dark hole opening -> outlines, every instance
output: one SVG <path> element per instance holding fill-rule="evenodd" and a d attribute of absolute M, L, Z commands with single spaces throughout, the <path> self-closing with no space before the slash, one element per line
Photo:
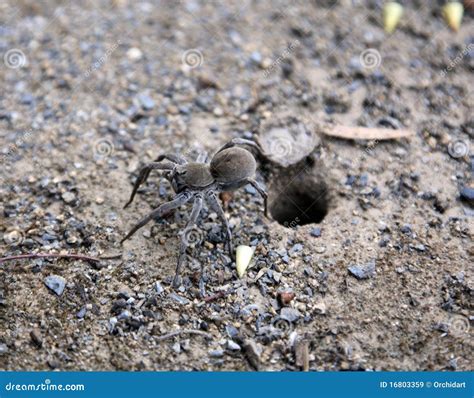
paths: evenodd
<path fill-rule="evenodd" d="M 314 223 L 319 223 L 324 219 L 328 212 L 329 198 L 328 188 L 325 182 L 312 175 L 304 174 L 291 178 L 286 176 L 277 184 L 270 189 L 270 213 L 275 220 L 284 226 L 289 228 L 293 228 L 299 225 L 304 225 Z M 286 185 L 285 180 L 289 182 Z"/>

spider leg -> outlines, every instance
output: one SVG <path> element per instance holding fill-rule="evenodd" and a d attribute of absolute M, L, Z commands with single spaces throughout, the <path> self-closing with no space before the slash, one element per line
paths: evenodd
<path fill-rule="evenodd" d="M 178 277 L 180 273 L 183 263 L 185 259 L 186 250 L 189 245 L 189 236 L 188 234 L 191 229 L 196 223 L 199 215 L 202 209 L 203 199 L 201 195 L 196 195 L 193 204 L 193 206 L 190 217 L 182 234 L 181 239 L 180 248 L 176 270 L 175 275 L 173 281 L 173 286 L 178 288 Z"/>
<path fill-rule="evenodd" d="M 179 207 L 187 202 L 191 199 L 192 196 L 193 195 L 187 192 L 183 192 L 175 197 L 172 201 L 164 203 L 150 213 L 146 216 L 130 230 L 130 232 L 122 239 L 120 243 L 122 243 L 126 240 L 130 238 L 136 231 L 146 225 L 151 220 L 156 218 L 161 217 L 166 213 L 171 210 Z"/>
<path fill-rule="evenodd" d="M 153 169 L 162 170 L 173 170 L 176 165 L 173 163 L 163 163 L 153 162 L 148 164 L 141 169 L 137 178 L 134 185 L 129 201 L 125 204 L 124 208 L 128 207 L 132 202 L 140 185 L 144 183 L 148 178 L 150 173 Z"/>
<path fill-rule="evenodd" d="M 225 228 L 227 243 L 228 248 L 231 259 L 235 261 L 235 258 L 232 241 L 232 235 L 228 221 L 225 215 L 225 213 L 214 192 L 210 192 L 208 196 L 209 203 L 213 209 L 218 215 L 222 222 Z"/>
<path fill-rule="evenodd" d="M 171 154 L 162 154 L 155 159 L 154 162 L 160 162 L 163 160 L 167 160 L 173 163 L 179 164 L 182 165 L 187 163 L 186 159 L 183 157 L 179 155 Z"/>
<path fill-rule="evenodd" d="M 263 189 L 257 181 L 251 178 L 246 178 L 244 181 L 253 186 L 259 193 L 263 198 L 264 200 L 265 217 L 269 218 L 268 211 L 268 196 L 264 189 Z"/>
<path fill-rule="evenodd" d="M 230 141 L 221 147 L 214 155 L 228 148 L 235 147 L 233 146 L 240 145 L 247 145 L 257 149 L 260 153 L 263 153 L 263 151 L 259 144 L 257 142 L 241 138 L 235 138 Z"/>

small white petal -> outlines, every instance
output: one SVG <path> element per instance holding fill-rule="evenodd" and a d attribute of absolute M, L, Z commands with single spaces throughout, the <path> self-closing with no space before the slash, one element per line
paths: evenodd
<path fill-rule="evenodd" d="M 236 248 L 236 267 L 239 278 L 242 278 L 249 266 L 253 256 L 255 249 L 249 246 L 241 245 Z"/>

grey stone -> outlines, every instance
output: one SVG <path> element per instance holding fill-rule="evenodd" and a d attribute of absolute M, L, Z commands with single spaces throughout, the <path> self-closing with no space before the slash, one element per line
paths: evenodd
<path fill-rule="evenodd" d="M 60 276 L 56 275 L 49 275 L 51 276 L 47 276 L 44 280 L 44 284 L 51 290 L 60 297 L 65 288 L 66 284 L 66 279 Z"/>
<path fill-rule="evenodd" d="M 354 276 L 358 279 L 365 279 L 373 277 L 375 274 L 375 260 L 373 260 L 365 264 L 357 265 L 351 265 L 348 267 L 348 271 Z"/>

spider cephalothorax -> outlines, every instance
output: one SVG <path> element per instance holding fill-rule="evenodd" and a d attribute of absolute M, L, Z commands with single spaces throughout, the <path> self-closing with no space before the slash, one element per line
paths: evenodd
<path fill-rule="evenodd" d="M 164 175 L 170 182 L 176 194 L 175 198 L 171 201 L 163 204 L 149 214 L 133 227 L 129 233 L 123 238 L 122 242 L 129 238 L 139 229 L 153 219 L 158 219 L 170 210 L 175 209 L 193 199 L 193 206 L 190 218 L 185 228 L 185 232 L 194 226 L 202 209 L 203 203 L 205 199 L 221 219 L 225 227 L 228 247 L 231 257 L 233 257 L 233 251 L 231 231 L 223 210 L 216 196 L 219 192 L 236 190 L 248 184 L 252 185 L 264 198 L 265 208 L 265 215 L 267 215 L 267 194 L 253 178 L 256 170 L 256 161 L 252 154 L 245 149 L 234 146 L 237 145 L 247 145 L 259 148 L 255 142 L 242 139 L 234 139 L 218 150 L 208 164 L 205 156 L 199 156 L 196 162 L 187 162 L 183 157 L 176 155 L 160 155 L 154 162 L 150 163 L 141 169 L 134 186 L 130 199 L 125 206 L 126 207 L 132 202 L 140 185 L 145 182 L 153 169 L 165 171 Z M 182 236 L 176 272 L 173 284 L 177 284 L 179 274 L 188 245 L 183 232 Z"/>

